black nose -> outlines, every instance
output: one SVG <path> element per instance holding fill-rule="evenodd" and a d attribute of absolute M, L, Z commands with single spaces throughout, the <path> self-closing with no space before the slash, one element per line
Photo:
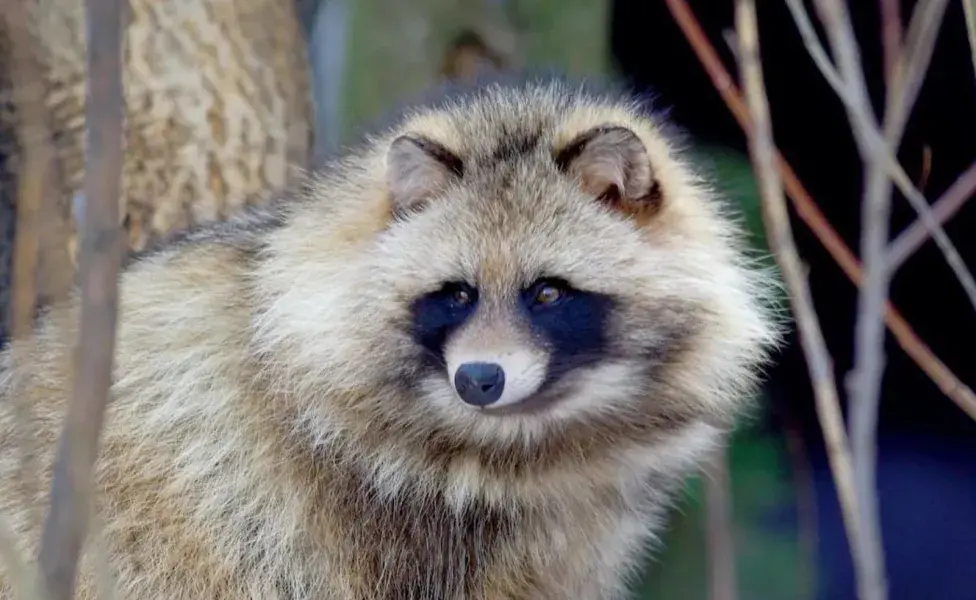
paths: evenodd
<path fill-rule="evenodd" d="M 502 396 L 505 380 L 504 372 L 500 365 L 492 363 L 473 362 L 462 364 L 457 370 L 454 380 L 454 384 L 457 392 L 464 402 L 477 406 L 487 406 L 497 401 Z"/>

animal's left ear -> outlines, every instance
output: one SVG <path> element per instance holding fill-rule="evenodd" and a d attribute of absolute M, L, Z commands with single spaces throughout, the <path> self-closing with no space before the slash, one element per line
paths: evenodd
<path fill-rule="evenodd" d="M 585 191 L 616 208 L 629 213 L 645 213 L 656 211 L 661 201 L 659 185 L 655 178 L 646 147 L 632 130 L 620 126 L 604 126 L 585 131 L 556 153 L 555 160 L 559 170 L 578 178 Z"/>
<path fill-rule="evenodd" d="M 387 153 L 387 182 L 396 212 L 404 212 L 421 208 L 430 198 L 440 192 L 451 183 L 461 178 L 463 174 L 463 164 L 459 157 L 440 144 L 423 137 L 404 134 L 393 141 Z"/>

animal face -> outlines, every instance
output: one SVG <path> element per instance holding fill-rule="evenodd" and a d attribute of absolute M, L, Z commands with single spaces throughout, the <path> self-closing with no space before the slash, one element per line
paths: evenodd
<path fill-rule="evenodd" d="M 450 388 L 451 401 L 486 415 L 546 412 L 582 385 L 587 374 L 599 373 L 601 365 L 621 364 L 612 357 L 630 354 L 618 341 L 628 289 L 635 285 L 625 263 L 630 253 L 615 247 L 614 242 L 640 233 L 630 223 L 615 216 L 559 168 L 546 144 L 540 140 L 539 146 L 505 164 L 488 159 L 482 166 L 469 154 L 466 172 L 470 185 L 457 185 L 425 200 L 426 204 L 397 223 L 389 234 L 390 250 L 420 268 L 408 279 L 419 286 L 409 290 L 412 335 L 430 372 L 425 382 L 430 389 Z"/>
<path fill-rule="evenodd" d="M 547 443 L 547 452 L 579 454 L 581 440 L 644 443 L 657 432 L 706 419 L 718 422 L 737 412 L 738 403 L 751 389 L 776 334 L 764 302 L 771 290 L 766 274 L 750 264 L 738 241 L 736 226 L 650 120 L 627 104 L 540 85 L 511 91 L 498 87 L 445 107 L 419 111 L 370 144 L 370 152 L 327 175 L 314 194 L 322 211 L 295 223 L 301 234 L 284 233 L 267 277 L 283 290 L 264 316 L 261 343 L 288 350 L 290 384 L 304 396 L 328 398 L 307 405 L 317 431 L 385 435 L 422 444 L 426 453 L 464 442 L 502 457 L 499 442 L 512 449 Z"/>
<path fill-rule="evenodd" d="M 699 413 L 706 409 L 690 397 L 681 408 L 672 397 L 677 378 L 691 376 L 690 362 L 718 360 L 722 342 L 711 343 L 727 325 L 730 343 L 752 348 L 746 337 L 765 335 L 758 309 L 747 295 L 748 276 L 739 272 L 734 251 L 722 238 L 725 226 L 700 190 L 682 182 L 664 142 L 652 131 L 611 111 L 605 113 L 569 106 L 563 114 L 504 106 L 467 122 L 446 119 L 433 128 L 441 137 L 408 130 L 391 142 L 387 157 L 387 180 L 395 219 L 382 235 L 375 270 L 396 293 L 406 315 L 405 328 L 415 350 L 410 359 L 422 398 L 450 420 L 471 424 L 480 434 L 532 430 L 566 421 L 637 414 Z M 740 338 L 730 319 L 746 316 Z"/>

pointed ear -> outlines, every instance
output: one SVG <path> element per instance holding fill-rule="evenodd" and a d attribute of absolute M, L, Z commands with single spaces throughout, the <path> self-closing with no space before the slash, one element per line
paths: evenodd
<path fill-rule="evenodd" d="M 390 146 L 387 157 L 387 182 L 395 212 L 399 213 L 419 208 L 427 200 L 463 175 L 463 163 L 457 156 L 440 144 L 419 136 L 404 135 L 395 139 Z"/>
<path fill-rule="evenodd" d="M 579 135 L 556 154 L 555 161 L 560 170 L 579 179 L 584 190 L 617 209 L 632 214 L 646 214 L 655 212 L 660 205 L 661 195 L 645 146 L 633 131 L 622 126 L 607 126 L 590 129 Z"/>

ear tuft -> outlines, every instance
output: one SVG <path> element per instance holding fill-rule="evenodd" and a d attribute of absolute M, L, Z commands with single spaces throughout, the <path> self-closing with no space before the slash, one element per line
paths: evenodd
<path fill-rule="evenodd" d="M 558 168 L 564 172 L 578 178 L 584 190 L 617 209 L 630 213 L 645 213 L 657 211 L 661 198 L 658 182 L 655 178 L 645 146 L 632 130 L 619 126 L 604 126 L 585 131 L 558 152 L 555 159 Z"/>
<path fill-rule="evenodd" d="M 404 135 L 397 138 L 392 142 L 387 155 L 387 182 L 395 212 L 403 212 L 419 208 L 430 198 L 440 192 L 452 182 L 460 179 L 463 174 L 463 163 L 456 155 L 439 143 L 419 136 Z"/>

